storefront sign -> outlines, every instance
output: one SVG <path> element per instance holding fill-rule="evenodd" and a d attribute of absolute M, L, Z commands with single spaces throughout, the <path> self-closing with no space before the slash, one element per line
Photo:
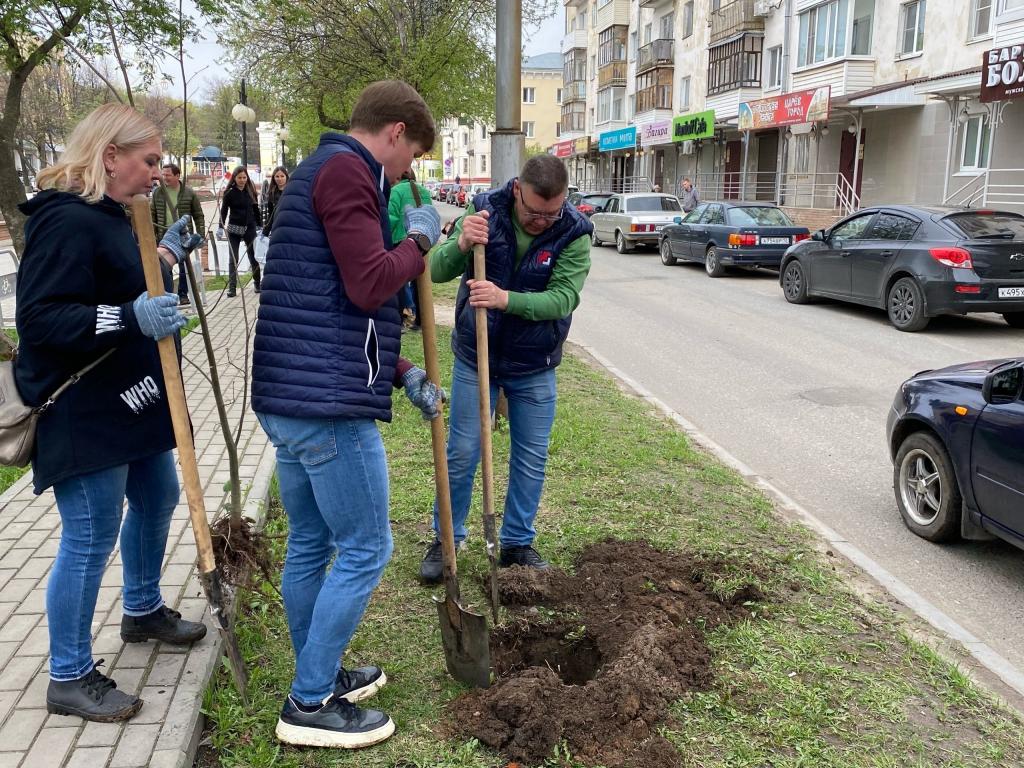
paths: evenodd
<path fill-rule="evenodd" d="M 708 110 L 703 112 L 684 115 L 675 117 L 672 124 L 672 141 L 678 142 L 709 138 L 714 137 L 715 125 L 715 110 Z"/>
<path fill-rule="evenodd" d="M 1024 43 L 992 49 L 983 53 L 982 80 L 980 98 L 981 103 L 1012 99 L 1024 95 Z"/>
<path fill-rule="evenodd" d="M 590 153 L 590 137 L 581 137 L 574 140 L 573 155 L 585 155 Z"/>
<path fill-rule="evenodd" d="M 552 146 L 550 153 L 556 157 L 562 159 L 567 158 L 572 156 L 574 143 L 571 139 L 566 141 L 558 142 Z"/>
<path fill-rule="evenodd" d="M 640 142 L 643 147 L 669 143 L 671 139 L 671 123 L 667 119 L 645 124 L 641 127 Z"/>
<path fill-rule="evenodd" d="M 622 129 L 603 133 L 599 135 L 599 150 L 602 152 L 626 149 L 634 149 L 636 145 L 637 128 L 634 126 Z"/>
<path fill-rule="evenodd" d="M 788 93 L 778 96 L 739 104 L 738 124 L 739 130 L 746 131 L 820 121 L 828 119 L 830 107 L 830 86 L 823 86 L 816 89 Z"/>

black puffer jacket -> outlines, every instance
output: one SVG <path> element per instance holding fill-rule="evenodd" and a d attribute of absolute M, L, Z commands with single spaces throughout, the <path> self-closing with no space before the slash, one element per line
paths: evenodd
<path fill-rule="evenodd" d="M 228 224 L 244 226 L 248 229 L 253 229 L 262 224 L 259 206 L 256 200 L 247 190 L 234 187 L 229 187 L 224 193 L 221 204 L 220 217 L 220 226 L 223 227 L 226 219 Z"/>
<path fill-rule="evenodd" d="M 125 207 L 107 197 L 92 205 L 76 194 L 46 190 L 20 206 L 27 217 L 25 251 L 18 271 L 16 320 L 20 339 L 16 379 L 21 396 L 29 405 L 41 405 L 68 377 L 113 348 L 115 352 L 68 389 L 39 420 L 33 465 L 35 489 L 38 494 L 60 480 L 145 458 L 175 447 L 157 344 L 139 331 L 132 303 L 146 288 L 139 249 Z M 171 290 L 170 270 L 161 260 L 166 290 Z"/>

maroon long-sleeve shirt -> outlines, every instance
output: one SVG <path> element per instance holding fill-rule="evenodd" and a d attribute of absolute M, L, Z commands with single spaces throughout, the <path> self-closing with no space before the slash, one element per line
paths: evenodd
<path fill-rule="evenodd" d="M 381 224 L 378 190 L 383 184 L 383 178 L 375 179 L 365 161 L 354 153 L 344 152 L 335 155 L 325 163 L 318 174 L 313 187 L 313 206 L 325 232 L 348 298 L 363 311 L 373 312 L 398 293 L 402 286 L 422 273 L 425 267 L 425 260 L 418 246 L 407 238 L 388 251 L 385 246 Z M 396 368 L 396 385 L 401 385 L 401 378 L 413 365 L 400 356 Z"/>

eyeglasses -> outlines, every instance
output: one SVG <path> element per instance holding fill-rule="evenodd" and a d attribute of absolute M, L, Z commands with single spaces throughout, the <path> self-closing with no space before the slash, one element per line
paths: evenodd
<path fill-rule="evenodd" d="M 528 206 L 523 198 L 521 185 L 519 188 L 519 196 L 525 215 L 532 219 L 553 222 L 560 220 L 563 214 L 561 207 L 557 214 L 550 214 L 536 211 Z"/>

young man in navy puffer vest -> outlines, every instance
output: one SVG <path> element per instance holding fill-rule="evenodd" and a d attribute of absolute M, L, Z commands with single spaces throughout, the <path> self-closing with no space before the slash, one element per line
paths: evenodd
<path fill-rule="evenodd" d="M 421 370 L 399 357 L 401 320 L 396 293 L 424 270 L 424 256 L 440 234 L 439 216 L 433 207 L 406 210 L 406 239 L 392 243 L 387 208 L 390 187 L 435 140 L 434 122 L 422 98 L 406 82 L 382 81 L 366 87 L 352 111 L 349 135 L 325 133 L 316 151 L 296 168 L 278 204 L 263 282 L 254 349 L 252 403 L 258 419 L 276 447 L 281 497 L 290 523 L 282 590 L 296 662 L 295 676 L 275 731 L 280 740 L 295 745 L 352 748 L 368 746 L 390 737 L 395 725 L 385 713 L 353 705 L 382 688 L 387 678 L 378 666 L 345 670 L 339 663 L 392 552 L 386 458 L 376 420 L 391 421 L 392 387 L 401 386 L 427 419 L 437 415 L 442 395 Z"/>

